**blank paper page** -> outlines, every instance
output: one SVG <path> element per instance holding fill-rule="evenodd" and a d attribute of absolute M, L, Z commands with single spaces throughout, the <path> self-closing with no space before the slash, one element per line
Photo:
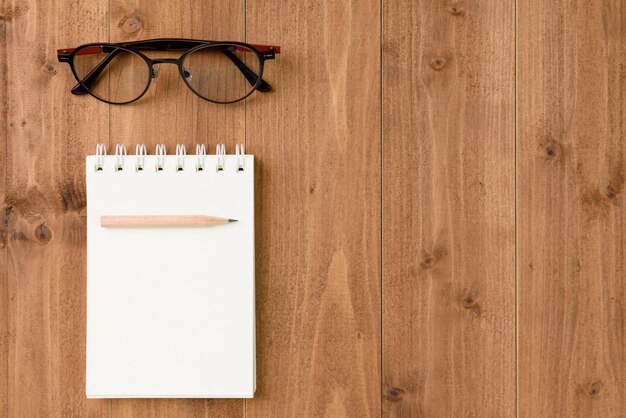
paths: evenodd
<path fill-rule="evenodd" d="M 225 156 L 224 171 L 216 171 L 217 156 L 205 156 L 204 171 L 196 171 L 196 156 L 164 157 L 163 171 L 156 171 L 157 156 L 146 156 L 142 171 L 135 170 L 135 156 L 124 157 L 122 170 L 116 170 L 116 156 L 103 157 L 102 171 L 96 171 L 97 156 L 89 156 L 86 160 L 87 186 L 87 397 L 252 397 L 255 389 L 254 258 L 254 156 L 244 156 L 245 171 L 236 170 L 236 156 Z M 205 215 L 235 219 L 239 222 L 209 227 L 159 228 L 102 228 L 99 221 L 102 215 Z M 177 161 L 183 162 L 184 170 L 176 171 Z"/>

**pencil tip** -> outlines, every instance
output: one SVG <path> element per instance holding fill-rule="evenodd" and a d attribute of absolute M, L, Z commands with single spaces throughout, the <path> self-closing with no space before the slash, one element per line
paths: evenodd
<path fill-rule="evenodd" d="M 228 219 L 228 221 L 229 223 L 236 222 L 238 221 L 235 219 Z"/>

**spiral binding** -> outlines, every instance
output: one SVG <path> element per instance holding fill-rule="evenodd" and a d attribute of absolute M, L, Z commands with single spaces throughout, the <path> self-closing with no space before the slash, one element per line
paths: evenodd
<path fill-rule="evenodd" d="M 225 151 L 225 145 L 223 144 L 217 144 L 216 149 L 217 162 L 216 167 L 216 172 L 219 172 L 224 170 Z"/>
<path fill-rule="evenodd" d="M 96 149 L 96 161 L 95 170 L 97 171 L 101 171 L 103 170 L 104 158 L 107 154 L 107 152 L 106 148 L 104 144 L 97 144 Z"/>
<path fill-rule="evenodd" d="M 196 157 L 197 155 L 196 170 L 197 172 L 205 170 L 204 169 L 204 164 L 206 153 L 206 149 L 205 145 L 201 144 L 197 144 L 196 147 Z"/>
<path fill-rule="evenodd" d="M 183 171 L 184 169 L 184 156 L 186 156 L 186 149 L 185 145 L 177 144 L 176 147 L 176 156 L 177 158 L 176 171 Z"/>
<path fill-rule="evenodd" d="M 237 172 L 239 172 L 244 171 L 245 167 L 245 145 L 243 144 L 237 144 L 236 147 L 236 154 Z"/>
<path fill-rule="evenodd" d="M 116 144 L 115 151 L 116 162 L 115 165 L 115 171 L 122 171 L 123 169 L 125 156 L 127 155 L 126 147 L 122 144 Z"/>
<path fill-rule="evenodd" d="M 155 152 L 157 157 L 156 170 L 157 172 L 162 171 L 163 171 L 165 162 L 166 151 L 165 146 L 164 144 L 157 144 L 156 148 L 156 152 Z"/>
<path fill-rule="evenodd" d="M 114 168 L 116 172 L 123 171 L 125 166 L 125 161 L 127 157 L 127 150 L 125 145 L 121 144 L 115 144 L 115 163 Z M 145 166 L 145 158 L 148 156 L 145 144 L 137 144 L 135 148 L 135 163 L 134 167 L 136 172 L 140 172 L 144 170 Z M 206 170 L 206 147 L 202 144 L 198 144 L 195 149 L 196 161 L 195 168 L 197 173 Z M 235 163 L 234 172 L 245 172 L 245 144 L 237 144 L 235 152 Z M 216 162 L 215 169 L 218 173 L 226 170 L 226 148 L 224 144 L 216 144 Z M 156 163 L 155 168 L 157 172 L 164 171 L 167 152 L 164 144 L 157 144 L 155 149 Z M 176 144 L 176 161 L 175 172 L 185 171 L 185 162 L 187 154 L 185 144 Z M 105 144 L 97 144 L 96 149 L 96 154 L 95 172 L 103 171 L 105 159 L 107 155 L 107 150 Z"/>
<path fill-rule="evenodd" d="M 137 143 L 135 152 L 136 156 L 135 170 L 139 172 L 139 171 L 143 171 L 145 162 L 145 157 L 147 154 L 147 150 L 145 145 L 143 144 L 138 144 Z"/>

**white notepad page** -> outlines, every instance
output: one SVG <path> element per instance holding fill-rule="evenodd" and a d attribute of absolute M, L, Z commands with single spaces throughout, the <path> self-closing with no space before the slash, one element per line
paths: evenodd
<path fill-rule="evenodd" d="M 237 171 L 238 161 L 234 155 L 224 156 L 224 171 L 216 172 L 217 156 L 204 156 L 204 170 L 196 171 L 197 156 L 165 156 L 162 172 L 156 170 L 157 156 L 146 156 L 142 172 L 135 169 L 136 156 L 123 157 L 123 170 L 116 171 L 117 156 L 89 156 L 86 160 L 87 194 L 87 336 L 86 393 L 89 398 L 149 397 L 252 398 L 255 389 L 254 246 L 254 163 L 252 155 L 243 156 L 244 171 Z M 174 228 L 102 228 L 99 221 L 102 215 L 205 215 L 235 219 L 239 222 L 210 227 Z M 176 164 L 184 162 L 184 170 L 176 171 Z M 102 171 L 96 171 L 97 162 L 102 161 Z"/>

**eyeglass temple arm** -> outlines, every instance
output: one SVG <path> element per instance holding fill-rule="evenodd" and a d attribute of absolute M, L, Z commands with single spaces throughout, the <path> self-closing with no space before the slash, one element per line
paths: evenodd
<path fill-rule="evenodd" d="M 111 61 L 118 53 L 119 49 L 115 49 L 108 54 L 101 62 L 88 73 L 82 81 L 86 88 L 79 83 L 72 88 L 71 93 L 75 95 L 81 95 L 87 93 L 87 88 L 91 87 L 101 73 Z"/>
<path fill-rule="evenodd" d="M 256 85 L 258 79 L 258 75 L 247 66 L 234 54 L 230 51 L 226 50 L 222 51 L 238 68 L 245 77 L 250 84 L 252 86 Z M 261 80 L 257 88 L 258 91 L 263 92 L 268 92 L 272 90 L 271 85 L 262 79 Z"/>
<path fill-rule="evenodd" d="M 116 45 L 131 47 L 135 47 L 139 49 L 154 50 L 185 50 L 190 49 L 196 46 L 210 44 L 218 44 L 223 42 L 218 41 L 186 39 L 180 39 L 156 38 L 158 39 L 153 39 L 120 43 Z M 279 54 L 281 49 L 280 46 L 263 45 L 254 44 L 250 45 L 262 53 Z M 248 51 L 248 47 L 234 45 L 239 50 L 244 51 Z"/>
<path fill-rule="evenodd" d="M 114 49 L 82 80 L 83 84 L 89 88 L 108 64 L 117 54 L 120 49 Z M 247 66 L 233 54 L 229 51 L 225 50 L 223 52 L 238 68 L 246 78 L 253 87 L 257 83 L 258 75 Z M 162 48 L 161 44 L 167 42 L 168 46 L 172 45 L 173 41 L 152 40 L 147 41 L 131 42 L 120 45 L 129 47 L 136 46 L 142 46 L 146 47 L 151 45 L 155 49 Z M 261 45 L 253 45 L 259 50 L 265 52 L 271 51 L 276 53 L 280 53 L 280 47 L 267 46 Z M 179 48 L 183 48 L 201 44 L 197 42 L 184 40 L 174 41 Z M 87 89 L 79 83 L 71 89 L 71 93 L 75 95 L 79 95 L 87 93 Z M 262 79 L 257 89 L 262 92 L 267 92 L 271 91 L 271 85 Z M 101 52 L 102 48 L 94 46 L 94 50 L 86 49 L 83 54 L 96 53 Z M 68 49 L 57 51 L 67 53 Z"/>

